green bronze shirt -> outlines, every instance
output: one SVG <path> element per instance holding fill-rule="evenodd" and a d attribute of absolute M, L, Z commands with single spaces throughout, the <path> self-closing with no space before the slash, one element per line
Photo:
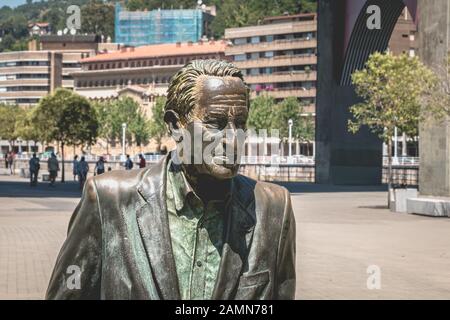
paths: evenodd
<path fill-rule="evenodd" d="M 192 189 L 180 167 L 169 161 L 167 172 L 167 205 L 172 248 L 174 256 L 181 296 L 182 300 L 195 299 L 211 299 L 219 268 L 223 244 L 224 208 L 224 201 L 210 201 L 205 205 Z"/>

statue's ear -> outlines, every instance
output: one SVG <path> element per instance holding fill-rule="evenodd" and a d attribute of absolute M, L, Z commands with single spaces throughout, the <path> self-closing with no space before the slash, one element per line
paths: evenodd
<path fill-rule="evenodd" d="M 175 130 L 178 130 L 180 127 L 180 119 L 178 115 L 175 111 L 171 110 L 167 110 L 164 115 L 164 120 L 168 126 L 171 133 Z"/>

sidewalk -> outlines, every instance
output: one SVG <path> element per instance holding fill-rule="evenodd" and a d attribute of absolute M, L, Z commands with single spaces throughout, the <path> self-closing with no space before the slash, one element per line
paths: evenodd
<path fill-rule="evenodd" d="M 297 252 L 297 299 L 450 299 L 450 279 L 449 275 L 450 257 L 450 219 L 425 217 L 413 215 L 392 213 L 386 209 L 386 193 L 383 187 L 337 187 L 295 183 L 286 185 L 292 192 L 292 203 L 296 218 L 297 234 L 296 248 Z M 16 177 L 0 176 L 0 299 L 42 299 L 57 255 L 66 235 L 68 221 L 79 200 L 80 192 L 75 182 L 57 183 L 55 188 L 48 187 L 47 183 L 42 183 L 36 188 L 31 188 L 27 180 Z M 367 283 L 369 275 L 367 271 L 369 266 L 377 266 L 380 270 L 380 289 L 368 290 Z"/>

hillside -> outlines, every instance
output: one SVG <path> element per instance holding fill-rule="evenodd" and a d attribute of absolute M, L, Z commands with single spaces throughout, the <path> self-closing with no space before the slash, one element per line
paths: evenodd
<path fill-rule="evenodd" d="M 80 33 L 90 33 L 101 34 L 114 38 L 114 4 L 117 0 L 49 0 L 45 1 L 27 0 L 27 3 L 13 9 L 7 6 L 0 8 L 0 35 L 2 39 L 0 46 L 0 52 L 7 51 L 26 50 L 29 38 L 28 27 L 29 22 L 49 22 L 52 27 L 53 32 L 64 29 L 66 25 L 66 20 L 69 15 L 66 12 L 68 6 L 77 5 L 81 7 L 82 28 Z M 222 38 L 225 28 L 256 24 L 266 16 L 283 14 L 285 12 L 293 13 L 306 12 L 314 12 L 316 8 L 316 0 L 204 0 L 205 5 L 217 5 L 217 15 L 212 24 L 213 33 L 216 38 Z M 129 10 L 151 10 L 161 8 L 167 9 L 176 8 L 194 8 L 198 2 L 194 0 L 129 0 L 124 2 Z"/>

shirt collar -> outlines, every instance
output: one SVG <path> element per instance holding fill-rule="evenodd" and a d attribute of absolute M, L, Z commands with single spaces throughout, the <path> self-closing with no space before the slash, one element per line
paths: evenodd
<path fill-rule="evenodd" d="M 168 173 L 167 177 L 168 181 L 168 185 L 171 189 L 171 194 L 174 200 L 176 210 L 179 211 L 183 208 L 188 197 L 195 197 L 201 202 L 200 198 L 196 195 L 192 187 L 187 180 L 186 176 L 182 170 L 181 165 L 175 163 L 170 159 L 168 163 Z"/>

